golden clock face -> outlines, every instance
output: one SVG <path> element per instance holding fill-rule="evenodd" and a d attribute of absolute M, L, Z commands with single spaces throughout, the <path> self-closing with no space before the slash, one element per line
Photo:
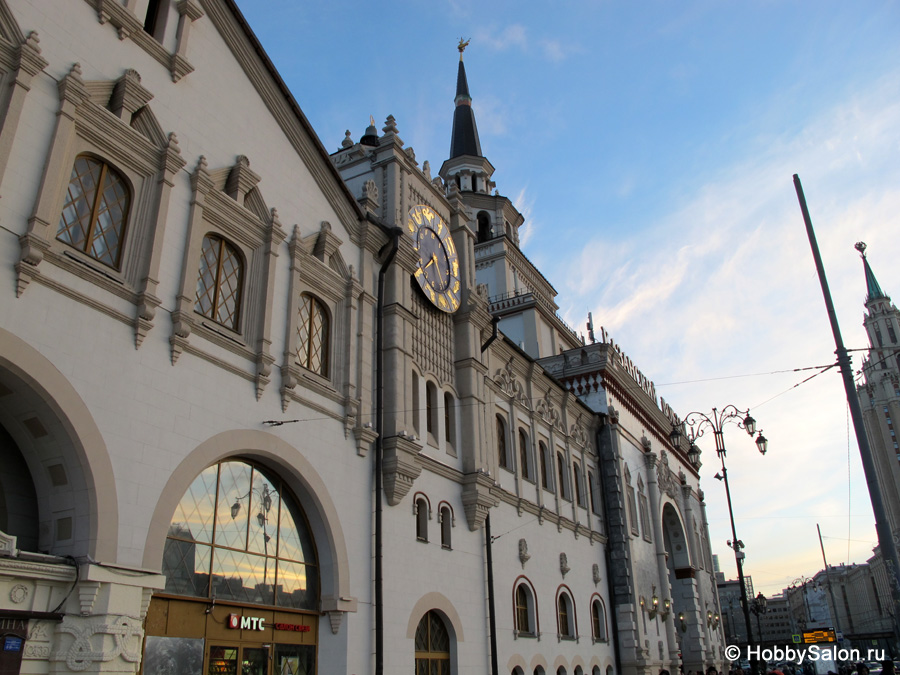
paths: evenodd
<path fill-rule="evenodd" d="M 418 267 L 414 276 L 425 294 L 438 309 L 448 313 L 454 313 L 459 307 L 461 290 L 458 255 L 447 224 L 432 208 L 426 205 L 418 205 L 410 209 L 407 225 L 407 231 L 412 237 L 418 257 Z"/>

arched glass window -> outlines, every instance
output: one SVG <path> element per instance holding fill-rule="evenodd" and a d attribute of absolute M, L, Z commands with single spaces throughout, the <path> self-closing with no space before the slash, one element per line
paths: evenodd
<path fill-rule="evenodd" d="M 437 394 L 436 385 L 431 382 L 426 382 L 426 426 L 427 432 L 433 436 L 437 433 Z"/>
<path fill-rule="evenodd" d="M 455 411 L 453 397 L 450 393 L 444 393 L 444 413 L 445 439 L 448 444 L 454 444 L 455 440 Z"/>
<path fill-rule="evenodd" d="M 497 438 L 497 444 L 499 467 L 510 469 L 510 465 L 507 453 L 506 426 L 501 416 L 499 414 L 496 416 Z"/>
<path fill-rule="evenodd" d="M 591 604 L 591 611 L 593 638 L 596 641 L 607 641 L 607 635 L 605 611 L 603 604 L 600 598 L 595 598 Z"/>
<path fill-rule="evenodd" d="M 567 475 L 565 458 L 561 452 L 557 452 L 557 467 L 559 491 L 560 496 L 566 499 L 571 499 L 568 487 Z"/>
<path fill-rule="evenodd" d="M 204 238 L 202 244 L 195 311 L 233 330 L 238 330 L 238 325 L 243 277 L 243 262 L 238 250 L 223 238 L 213 234 L 207 234 Z"/>
<path fill-rule="evenodd" d="M 520 429 L 518 433 L 519 445 L 519 450 L 521 469 L 523 478 L 530 481 L 533 480 L 531 473 L 528 448 L 528 438 L 526 433 Z"/>
<path fill-rule="evenodd" d="M 179 595 L 310 610 L 318 609 L 319 580 L 315 546 L 303 513 L 297 502 L 280 480 L 256 466 L 240 460 L 227 460 L 208 468 L 197 476 L 177 507 L 169 529 L 164 551 L 162 572 L 166 577 L 165 592 Z"/>
<path fill-rule="evenodd" d="M 451 531 L 453 523 L 453 518 L 452 513 L 449 507 L 442 506 L 439 513 L 441 528 L 441 544 L 443 549 L 451 549 Z"/>
<path fill-rule="evenodd" d="M 432 610 L 426 613 L 420 621 L 417 628 L 415 638 L 415 669 L 416 675 L 450 675 L 450 636 L 443 620 L 438 613 Z"/>
<path fill-rule="evenodd" d="M 419 400 L 419 377 L 414 371 L 412 374 L 412 386 L 411 390 L 412 400 L 412 417 L 413 427 L 418 435 L 420 428 L 420 420 L 419 420 L 421 408 Z"/>
<path fill-rule="evenodd" d="M 416 511 L 416 532 L 417 540 L 424 542 L 428 542 L 428 513 L 429 509 L 427 501 L 423 498 L 418 498 L 415 503 Z"/>
<path fill-rule="evenodd" d="M 71 175 L 66 198 L 58 226 L 57 239 L 70 245 L 109 267 L 118 268 L 131 196 L 127 182 L 116 170 L 106 163 L 88 156 L 78 156 L 75 161 Z"/>
<path fill-rule="evenodd" d="M 573 462 L 574 472 L 574 486 L 575 500 L 577 505 L 583 505 L 582 497 L 581 476 L 581 471 L 577 462 Z"/>
<path fill-rule="evenodd" d="M 533 635 L 536 633 L 534 599 L 532 592 L 527 583 L 522 582 L 516 587 L 515 596 L 515 628 L 520 634 Z"/>
<path fill-rule="evenodd" d="M 548 450 L 546 445 L 541 441 L 539 444 L 541 483 L 543 489 L 552 490 L 549 477 L 552 468 L 550 464 L 550 459 Z"/>
<path fill-rule="evenodd" d="M 324 304 L 312 295 L 304 293 L 301 297 L 297 335 L 297 353 L 299 364 L 303 367 L 324 376 L 328 375 L 329 318 Z"/>
<path fill-rule="evenodd" d="M 569 636 L 571 631 L 570 628 L 569 609 L 566 595 L 560 594 L 558 601 L 558 622 L 559 634 L 564 637 Z"/>

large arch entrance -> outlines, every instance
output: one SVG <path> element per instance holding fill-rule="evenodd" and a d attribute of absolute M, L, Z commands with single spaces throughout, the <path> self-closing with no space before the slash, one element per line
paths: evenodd
<path fill-rule="evenodd" d="M 706 641 L 706 635 L 697 605 L 696 570 L 692 563 L 690 552 L 690 546 L 681 516 L 676 508 L 670 501 L 663 506 L 662 517 L 664 544 L 667 555 L 667 565 L 673 603 L 672 610 L 675 620 L 675 632 L 685 669 L 703 671 L 703 659 Z"/>
<path fill-rule="evenodd" d="M 118 514 L 115 481 L 104 441 L 83 400 L 59 370 L 34 348 L 7 331 L 0 329 L 0 465 L 5 469 L 0 474 L 0 531 L 16 537 L 16 547 L 20 550 L 117 562 Z"/>
<path fill-rule="evenodd" d="M 356 599 L 349 593 L 348 558 L 338 514 L 320 477 L 302 454 L 282 439 L 263 431 L 237 430 L 217 434 L 199 446 L 175 468 L 158 501 L 149 528 L 144 560 L 147 567 L 164 570 L 166 588 L 152 597 L 146 625 L 145 674 L 166 673 L 167 662 L 191 662 L 197 667 L 190 673 L 246 673 L 250 675 L 302 675 L 329 671 L 346 656 L 346 630 L 341 630 L 344 613 L 356 611 Z"/>

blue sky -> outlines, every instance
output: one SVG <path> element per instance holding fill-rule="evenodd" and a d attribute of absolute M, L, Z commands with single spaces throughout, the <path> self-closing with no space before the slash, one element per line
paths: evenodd
<path fill-rule="evenodd" d="M 400 136 L 435 173 L 449 151 L 459 37 L 473 39 L 464 57 L 483 151 L 495 167 L 498 191 L 512 199 L 527 218 L 522 234 L 523 250 L 557 288 L 561 314 L 581 333 L 588 311 L 605 327 L 680 414 L 732 404 L 751 409 L 771 443 L 765 458 L 737 428 L 726 435 L 738 535 L 747 544 L 746 570 L 767 595 L 822 567 L 815 525 L 822 526 L 829 563 L 865 561 L 877 538 L 840 379 L 833 370 L 793 389 L 813 371 L 777 372 L 832 363 L 834 347 L 791 176 L 801 176 L 848 348 L 867 346 L 861 325 L 865 284 L 854 242 L 866 240 L 871 264 L 885 292 L 900 295 L 900 191 L 900 4 L 893 2 L 662 2 L 560 1 L 551 3 L 400 0 L 386 5 L 336 0 L 312 4 L 281 0 L 237 0 L 240 7 L 329 151 L 337 150 L 347 128 L 357 140 L 373 115 L 379 128 L 388 114 L 396 116 Z M 719 467 L 711 443 L 700 442 L 712 545 L 728 577 L 735 575 L 723 486 L 712 478 Z"/>

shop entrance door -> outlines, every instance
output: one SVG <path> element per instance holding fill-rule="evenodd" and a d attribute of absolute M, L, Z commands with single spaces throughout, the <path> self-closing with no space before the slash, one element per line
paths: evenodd
<path fill-rule="evenodd" d="M 209 675 L 269 675 L 270 652 L 268 646 L 251 646 L 211 644 L 207 651 L 205 672 Z"/>

